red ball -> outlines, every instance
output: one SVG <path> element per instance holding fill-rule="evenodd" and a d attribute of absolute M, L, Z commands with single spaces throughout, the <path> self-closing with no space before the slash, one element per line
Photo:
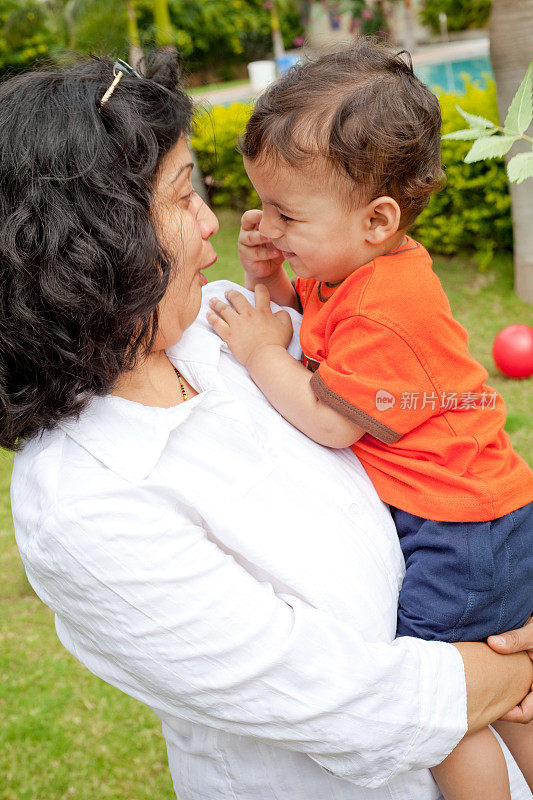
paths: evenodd
<path fill-rule="evenodd" d="M 499 332 L 494 340 L 492 353 L 495 364 L 504 375 L 515 378 L 526 378 L 533 375 L 533 328 L 523 324 L 514 324 L 506 327 Z"/>

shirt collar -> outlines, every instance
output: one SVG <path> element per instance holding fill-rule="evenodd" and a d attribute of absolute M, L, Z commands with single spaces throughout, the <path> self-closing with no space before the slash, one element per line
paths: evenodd
<path fill-rule="evenodd" d="M 188 371 L 200 385 L 202 392 L 190 400 L 170 408 L 154 408 L 111 396 L 93 398 L 77 419 L 68 419 L 60 423 L 61 429 L 79 445 L 110 469 L 129 481 L 137 482 L 146 478 L 157 464 L 166 446 L 171 432 L 186 421 L 197 406 L 214 402 L 214 389 L 227 393 L 227 388 L 218 373 L 218 367 L 221 350 L 230 350 L 227 346 L 214 332 L 207 321 L 208 301 L 213 295 L 223 299 L 226 288 L 238 288 L 250 298 L 254 295 L 228 281 L 219 281 L 204 286 L 202 306 L 197 319 L 184 333 L 179 342 L 167 350 L 168 357 L 188 376 Z M 296 357 L 300 357 L 297 333 L 299 322 L 297 313 L 293 311 L 292 316 L 296 334 L 289 350 Z"/>
<path fill-rule="evenodd" d="M 93 398 L 78 419 L 69 419 L 60 423 L 61 429 L 80 446 L 111 470 L 130 482 L 137 482 L 145 479 L 157 464 L 167 444 L 170 434 L 187 420 L 197 407 L 213 401 L 213 392 L 208 390 L 199 394 L 187 402 L 170 408 L 156 408 L 146 406 L 117 397 L 110 396 Z"/>
<path fill-rule="evenodd" d="M 149 407 L 114 396 L 98 397 L 93 398 L 77 419 L 67 419 L 60 423 L 61 429 L 80 446 L 109 468 L 128 481 L 137 482 L 145 479 L 155 467 L 167 443 L 171 432 L 185 421 L 199 404 L 209 402 L 210 388 L 215 388 L 218 363 L 223 342 L 208 326 L 204 310 L 203 319 L 198 319 L 184 334 L 179 343 L 168 350 L 168 355 L 175 364 L 195 364 L 195 374 L 201 373 L 203 392 L 185 403 L 169 408 Z"/>
<path fill-rule="evenodd" d="M 167 351 L 170 357 L 175 358 L 185 363 L 206 364 L 217 368 L 220 357 L 220 352 L 231 352 L 227 344 L 216 335 L 207 320 L 207 314 L 210 310 L 209 303 L 210 298 L 216 297 L 226 302 L 225 291 L 235 289 L 241 293 L 254 305 L 255 301 L 254 292 L 232 282 L 222 280 L 209 283 L 203 287 L 202 296 L 202 305 L 196 321 L 186 330 L 177 344 Z M 293 328 L 293 335 L 292 340 L 288 347 L 288 352 L 295 358 L 299 360 L 301 356 L 301 350 L 299 340 L 299 334 L 301 323 L 301 314 L 292 308 L 285 308 L 291 317 Z M 273 311 L 279 311 L 282 307 L 272 302 Z"/>
<path fill-rule="evenodd" d="M 202 305 L 198 316 L 192 325 L 185 330 L 177 344 L 168 349 L 167 353 L 172 360 L 193 364 L 204 364 L 209 367 L 217 368 L 220 358 L 220 353 L 222 349 L 229 351 L 228 346 L 214 332 L 207 320 L 207 314 L 209 310 L 208 301 L 211 297 L 217 296 L 223 299 L 223 291 L 214 292 L 210 284 L 204 287 Z"/>

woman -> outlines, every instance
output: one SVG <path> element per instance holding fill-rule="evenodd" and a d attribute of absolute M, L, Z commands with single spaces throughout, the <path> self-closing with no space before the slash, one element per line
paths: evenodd
<path fill-rule="evenodd" d="M 426 767 L 442 760 L 468 730 L 477 730 L 507 712 L 526 695 L 533 679 L 531 662 L 524 652 L 503 656 L 480 644 L 451 645 L 393 638 L 402 562 L 391 522 L 364 473 L 350 453 L 330 451 L 313 444 L 276 414 L 206 323 L 202 298 L 203 270 L 216 260 L 209 240 L 219 223 L 190 187 L 192 163 L 186 142 L 192 104 L 177 86 L 177 69 L 168 57 L 149 66 L 145 77 L 112 74 L 110 63 L 96 60 L 65 73 L 32 73 L 12 79 L 0 87 L 0 196 L 2 287 L 1 444 L 18 450 L 13 474 L 12 501 L 17 540 L 30 583 L 56 616 L 56 628 L 63 645 L 94 673 L 150 706 L 162 720 L 175 787 L 180 800 L 231 798 L 427 800 L 438 795 Z M 513 773 L 513 798 L 528 796 L 516 769 Z M 530 625 L 516 649 L 532 646 Z M 204 301 L 224 286 L 204 289 Z M 525 706 L 510 715 L 528 719 Z"/>

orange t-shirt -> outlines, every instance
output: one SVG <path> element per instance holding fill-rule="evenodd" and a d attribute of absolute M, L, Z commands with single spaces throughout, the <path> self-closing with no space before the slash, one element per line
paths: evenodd
<path fill-rule="evenodd" d="M 384 501 L 418 516 L 439 521 L 487 521 L 504 515 L 533 501 L 533 471 L 514 451 L 504 429 L 506 411 L 502 398 L 484 383 L 489 374 L 468 352 L 466 331 L 452 316 L 449 302 L 435 273 L 428 252 L 410 237 L 399 251 L 379 257 L 355 271 L 339 285 L 332 286 L 309 279 L 298 279 L 295 284 L 304 312 L 300 336 L 304 364 L 315 373 L 310 383 L 318 398 L 358 424 L 366 433 L 352 446 Z"/>

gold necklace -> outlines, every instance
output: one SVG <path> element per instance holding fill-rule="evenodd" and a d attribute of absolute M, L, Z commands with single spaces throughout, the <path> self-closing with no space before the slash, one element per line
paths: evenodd
<path fill-rule="evenodd" d="M 180 372 L 174 364 L 168 359 L 178 379 L 181 391 L 182 396 L 184 401 L 187 401 L 188 399 L 187 393 L 184 385 L 184 381 L 183 377 Z"/>

